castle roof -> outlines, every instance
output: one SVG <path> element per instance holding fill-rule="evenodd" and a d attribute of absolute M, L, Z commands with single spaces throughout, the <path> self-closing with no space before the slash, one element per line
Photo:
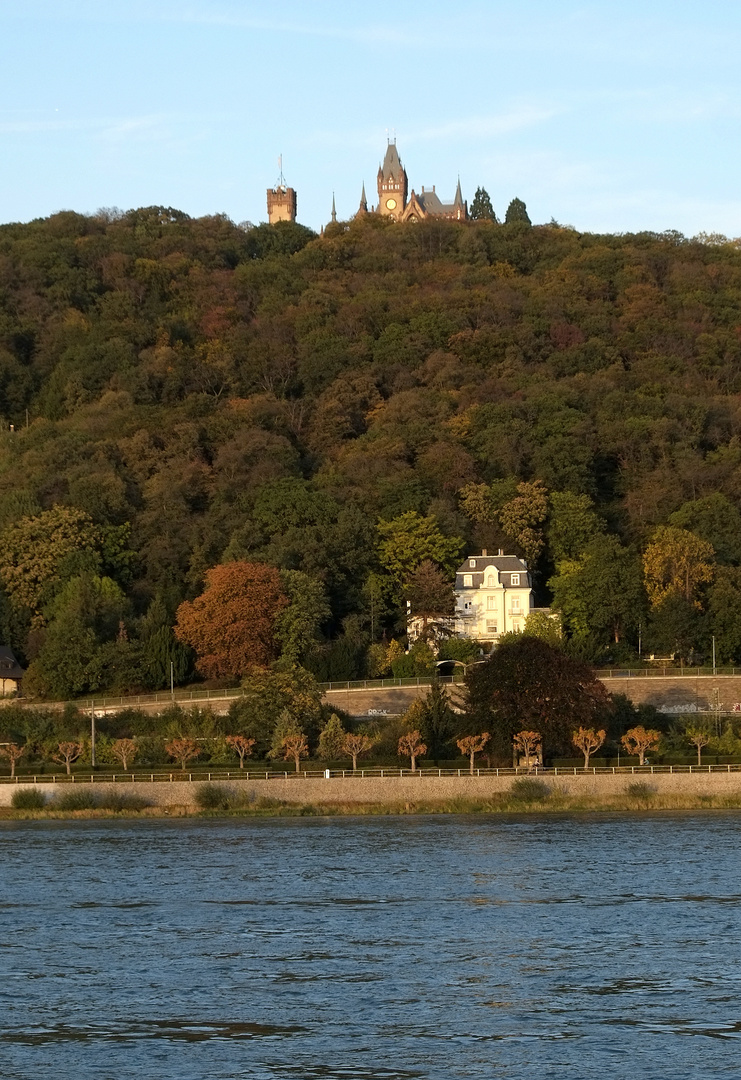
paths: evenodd
<path fill-rule="evenodd" d="M 395 142 L 393 143 L 389 142 L 387 148 L 383 163 L 380 170 L 383 180 L 387 181 L 392 176 L 396 179 L 400 178 L 404 171 L 399 157 Z"/>

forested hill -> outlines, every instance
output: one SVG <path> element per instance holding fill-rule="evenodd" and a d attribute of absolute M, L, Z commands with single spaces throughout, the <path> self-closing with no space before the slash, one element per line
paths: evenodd
<path fill-rule="evenodd" d="M 115 583 L 117 602 L 80 600 L 80 565 L 68 559 L 50 590 L 22 606 L 10 585 L 0 600 L 0 643 L 11 643 L 25 663 L 51 649 L 55 622 L 64 619 L 67 652 L 86 656 L 87 674 L 64 684 L 75 691 L 126 679 L 162 681 L 176 605 L 201 591 L 207 568 L 236 557 L 303 572 L 324 586 L 332 610 L 321 626 L 326 644 L 305 661 L 319 672 L 363 674 L 369 643 L 394 633 L 404 584 L 379 551 L 379 525 L 414 511 L 466 550 L 501 547 L 527 555 L 535 565 L 540 602 L 556 597 L 574 648 L 593 659 L 636 649 L 639 623 L 660 648 L 701 649 L 713 631 L 726 658 L 741 657 L 741 629 L 730 610 L 741 610 L 741 251 L 735 242 L 673 234 L 591 235 L 560 227 L 436 222 L 399 226 L 371 215 L 318 236 L 295 224 L 244 230 L 223 217 L 192 219 L 171 209 L 151 208 L 120 214 L 84 216 L 69 212 L 0 230 L 0 525 L 18 544 L 17 525 L 59 505 L 82 512 L 67 517 L 70 528 L 95 530 L 93 578 Z M 673 592 L 645 576 L 644 553 L 657 543 L 686 545 L 688 533 L 700 543 L 694 557 L 711 565 Z M 147 673 L 117 675 L 112 649 L 159 641 L 161 663 Z M 599 593 L 612 573 L 624 608 Z"/>

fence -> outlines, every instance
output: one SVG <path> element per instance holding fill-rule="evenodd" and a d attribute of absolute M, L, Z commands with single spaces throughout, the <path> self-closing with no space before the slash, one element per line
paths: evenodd
<path fill-rule="evenodd" d="M 198 772 L 149 772 L 78 774 L 57 773 L 0 777 L 0 784 L 58 784 L 187 782 L 288 780 L 317 779 L 374 779 L 465 777 L 472 775 L 476 777 L 550 777 L 612 775 L 699 774 L 741 772 L 741 763 L 717 765 L 646 765 L 594 767 L 532 767 L 474 768 L 473 773 L 468 768 L 448 769 L 422 769 L 376 768 L 352 770 L 303 770 L 299 771 L 241 770 Z"/>

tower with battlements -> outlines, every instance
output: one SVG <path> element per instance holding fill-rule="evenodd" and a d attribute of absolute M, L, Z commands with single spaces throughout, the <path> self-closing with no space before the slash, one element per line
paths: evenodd
<path fill-rule="evenodd" d="M 297 212 L 297 197 L 294 189 L 286 185 L 282 167 L 282 155 L 279 159 L 280 174 L 276 186 L 267 190 L 267 200 L 268 220 L 271 225 L 284 221 L 295 222 Z"/>

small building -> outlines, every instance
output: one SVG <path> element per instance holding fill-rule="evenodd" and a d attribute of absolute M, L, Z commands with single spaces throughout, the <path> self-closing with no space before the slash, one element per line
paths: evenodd
<path fill-rule="evenodd" d="M 18 663 L 11 649 L 7 647 L 0 646 L 0 696 L 8 696 L 20 693 L 21 683 L 25 673 Z"/>
<path fill-rule="evenodd" d="M 531 576 L 525 561 L 513 555 L 506 555 L 502 550 L 490 557 L 485 549 L 481 555 L 468 557 L 457 571 L 455 584 L 456 608 L 453 622 L 455 635 L 494 645 L 502 634 L 523 631 L 526 617 L 534 608 Z"/>

